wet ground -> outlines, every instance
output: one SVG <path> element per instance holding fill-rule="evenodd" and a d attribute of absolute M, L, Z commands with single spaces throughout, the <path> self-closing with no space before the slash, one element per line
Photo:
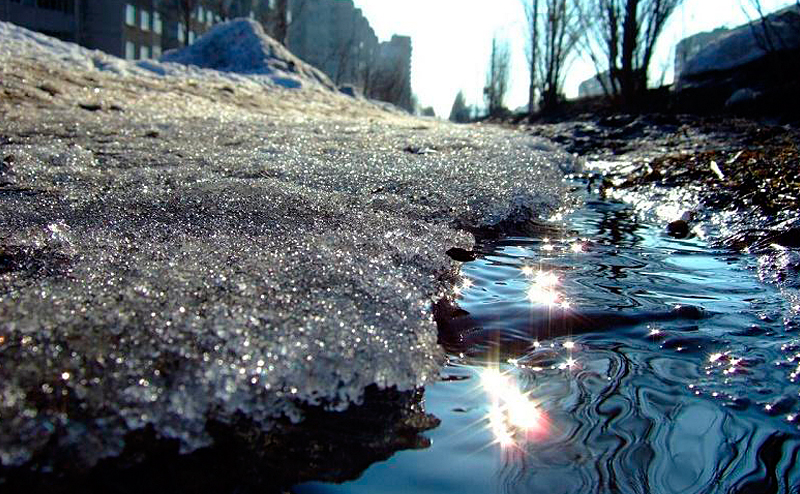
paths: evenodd
<path fill-rule="evenodd" d="M 742 249 L 757 242 L 769 243 L 776 238 L 781 245 L 796 246 L 800 244 L 795 228 L 793 214 L 800 205 L 800 132 L 796 127 L 727 116 L 708 117 L 655 114 L 651 115 L 621 115 L 523 127 L 527 132 L 550 138 L 589 162 L 608 166 L 599 184 L 604 194 L 609 189 L 626 190 L 659 187 L 678 187 L 695 192 L 700 203 L 684 206 L 693 215 L 702 215 L 705 208 L 739 215 L 738 224 L 723 232 L 738 236 L 727 239 L 734 248 Z"/>

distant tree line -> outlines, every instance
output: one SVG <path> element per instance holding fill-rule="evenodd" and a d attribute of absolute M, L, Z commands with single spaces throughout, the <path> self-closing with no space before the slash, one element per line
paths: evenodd
<path fill-rule="evenodd" d="M 529 91 L 528 111 L 553 111 L 564 100 L 563 87 L 569 64 L 579 54 L 589 58 L 594 64 L 598 74 L 606 74 L 598 78 L 607 97 L 620 106 L 636 106 L 647 91 L 648 72 L 657 42 L 668 20 L 684 0 L 520 0 L 527 30 L 526 43 L 526 55 L 529 74 Z M 504 106 L 509 74 L 505 41 L 493 38 L 484 96 L 489 115 L 498 115 L 507 111 Z M 452 121 L 462 117 L 465 103 L 457 101 L 464 96 L 460 92 L 453 106 Z"/>

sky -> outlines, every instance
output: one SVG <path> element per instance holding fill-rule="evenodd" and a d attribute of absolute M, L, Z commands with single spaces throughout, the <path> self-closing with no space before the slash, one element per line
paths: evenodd
<path fill-rule="evenodd" d="M 463 90 L 468 104 L 483 105 L 483 91 L 493 35 L 508 40 L 511 51 L 511 77 L 509 94 L 505 102 L 509 108 L 514 109 L 527 104 L 528 73 L 526 67 L 524 42 L 526 29 L 520 0 L 354 0 L 356 7 L 360 8 L 381 41 L 389 40 L 394 33 L 412 37 L 412 89 L 422 106 L 433 106 L 437 115 L 447 118 L 458 90 Z M 743 6 L 749 0 L 685 0 L 682 6 L 674 13 L 661 38 L 651 69 L 651 77 L 671 79 L 675 44 L 684 37 L 723 26 L 734 27 L 746 22 L 748 18 Z M 577 96 L 579 83 L 595 75 L 594 66 L 589 60 L 573 60 L 567 75 L 565 90 L 568 97 Z M 762 0 L 765 11 L 771 11 L 794 2 L 794 0 Z"/>

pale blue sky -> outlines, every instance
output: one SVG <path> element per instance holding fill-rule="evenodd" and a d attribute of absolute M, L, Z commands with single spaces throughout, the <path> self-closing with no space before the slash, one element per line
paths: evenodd
<path fill-rule="evenodd" d="M 485 73 L 494 34 L 508 39 L 512 50 L 512 72 L 510 93 L 506 103 L 512 109 L 527 103 L 527 74 L 524 50 L 525 29 L 520 0 L 353 0 L 357 7 L 361 8 L 380 40 L 388 40 L 394 33 L 412 36 L 412 87 L 422 106 L 433 106 L 439 116 L 447 117 L 457 92 L 463 89 L 469 103 L 482 104 L 482 88 L 485 82 Z M 650 74 L 661 74 L 666 69 L 671 77 L 672 47 L 683 37 L 722 26 L 732 27 L 745 22 L 747 18 L 741 5 L 749 0 L 685 0 L 684 5 L 673 16 L 663 36 Z M 591 62 L 577 60 L 571 66 L 565 88 L 569 96 L 576 96 L 579 83 L 595 74 Z M 794 2 L 794 0 L 761 0 L 766 9 L 771 10 Z"/>

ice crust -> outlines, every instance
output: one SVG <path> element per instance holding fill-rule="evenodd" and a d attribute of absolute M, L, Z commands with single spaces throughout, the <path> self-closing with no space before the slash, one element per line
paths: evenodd
<path fill-rule="evenodd" d="M 451 247 L 471 248 L 475 239 L 462 228 L 549 216 L 565 202 L 560 169 L 571 157 L 525 134 L 487 126 L 459 126 L 384 112 L 367 103 L 316 88 L 259 90 L 243 75 L 240 83 L 209 70 L 163 76 L 136 72 L 135 65 L 0 23 L 0 130 L 0 460 L 4 466 L 20 466 L 35 457 L 42 464 L 67 453 L 72 464 L 88 466 L 124 450 L 126 434 L 151 426 L 159 437 L 178 439 L 184 452 L 209 444 L 206 422 L 245 417 L 267 430 L 281 417 L 302 421 L 302 407 L 311 404 L 339 411 L 360 400 L 367 385 L 412 389 L 436 377 L 442 359 L 430 304 L 448 290 L 457 265 L 444 254 Z M 96 112 L 76 106 L 86 100 L 99 102 Z M 121 70 L 98 69 L 97 57 Z M 409 146 L 436 152 L 409 153 Z"/>

